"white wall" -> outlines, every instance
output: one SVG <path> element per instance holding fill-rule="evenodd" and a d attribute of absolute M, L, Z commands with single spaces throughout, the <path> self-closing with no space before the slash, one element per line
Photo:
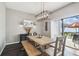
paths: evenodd
<path fill-rule="evenodd" d="M 51 23 L 51 39 L 56 40 L 56 38 L 59 34 L 60 36 L 60 24 L 58 23 L 61 23 L 57 20 L 52 20 Z"/>
<path fill-rule="evenodd" d="M 37 34 L 42 34 L 42 22 L 36 22 L 36 28 L 35 32 L 37 32 Z"/>
<path fill-rule="evenodd" d="M 51 35 L 51 30 L 50 32 L 51 28 L 50 30 L 51 26 L 51 23 L 49 19 L 47 20 L 38 21 L 36 27 L 37 28 L 36 31 L 37 33 L 45 36 L 50 37 Z M 47 27 L 48 25 L 48 31 L 45 31 L 45 22 L 49 22 L 48 23 Z"/>
<path fill-rule="evenodd" d="M 78 3 L 74 3 L 70 5 L 59 10 L 53 13 L 50 17 L 52 21 L 50 22 L 53 22 L 53 20 L 59 20 L 63 18 L 70 17 L 70 16 L 79 15 L 79 3 L 77 2 Z M 53 27 L 51 30 L 51 38 L 54 38 L 52 34 L 55 34 L 55 31 L 53 29 L 52 31 Z M 54 26 L 55 29 L 57 27 L 55 26 L 53 25 L 55 24 L 51 24 L 51 28 L 52 27 Z M 58 31 L 60 30 L 58 28 L 55 30 L 59 33 Z M 58 25 L 58 27 L 59 27 L 59 26 Z"/>
<path fill-rule="evenodd" d="M 10 9 L 7 9 L 7 43 L 19 42 L 19 34 L 22 33 L 26 33 L 24 29 L 19 27 L 21 21 L 26 20 L 24 19 L 29 20 L 34 20 L 35 19 L 33 15 L 25 13 L 25 12 L 18 11 Z"/>
<path fill-rule="evenodd" d="M 1 54 L 5 46 L 6 42 L 6 22 L 5 17 L 6 19 L 6 15 L 5 12 L 6 14 L 5 7 L 4 3 L 1 3 L 0 1 L 0 54 Z"/>
<path fill-rule="evenodd" d="M 62 18 L 71 17 L 69 16 L 79 15 L 79 3 L 77 2 L 73 3 L 72 4 L 61 9 L 55 12 L 51 15 L 52 20 L 56 20 L 55 19 L 57 20 Z"/>

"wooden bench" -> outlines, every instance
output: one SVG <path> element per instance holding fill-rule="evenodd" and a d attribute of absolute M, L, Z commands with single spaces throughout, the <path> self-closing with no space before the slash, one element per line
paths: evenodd
<path fill-rule="evenodd" d="M 37 56 L 41 54 L 41 52 L 36 48 L 28 41 L 27 40 L 25 41 L 21 41 L 22 44 L 25 50 L 29 56 Z"/>

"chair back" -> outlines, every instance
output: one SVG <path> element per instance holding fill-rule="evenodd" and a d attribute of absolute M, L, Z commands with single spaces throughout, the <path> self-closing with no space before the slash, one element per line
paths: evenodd
<path fill-rule="evenodd" d="M 58 56 L 59 55 L 64 56 L 64 51 L 65 47 L 66 37 L 62 36 L 61 37 L 57 37 L 56 40 L 54 52 L 54 56 Z"/>

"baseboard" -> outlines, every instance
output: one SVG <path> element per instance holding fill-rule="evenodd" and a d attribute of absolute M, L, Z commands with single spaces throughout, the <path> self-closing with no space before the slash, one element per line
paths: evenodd
<path fill-rule="evenodd" d="M 0 52 L 0 56 L 1 55 L 6 45 L 8 45 L 12 44 L 19 43 L 19 40 L 18 42 L 6 43 Z"/>
<path fill-rule="evenodd" d="M 6 43 L 0 52 L 0 56 L 1 55 L 6 45 Z"/>
<path fill-rule="evenodd" d="M 7 43 L 5 44 L 8 45 L 18 43 L 20 42 L 18 40 L 17 42 Z"/>

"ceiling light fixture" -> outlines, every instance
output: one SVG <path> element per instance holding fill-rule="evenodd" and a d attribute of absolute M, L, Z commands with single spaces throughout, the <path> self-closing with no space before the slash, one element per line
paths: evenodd
<path fill-rule="evenodd" d="M 41 8 L 42 12 L 39 13 L 36 17 L 38 21 L 43 20 L 49 19 L 48 18 L 49 14 L 47 10 L 43 9 L 45 8 L 45 5 L 43 1 L 42 3 L 42 7 Z"/>

